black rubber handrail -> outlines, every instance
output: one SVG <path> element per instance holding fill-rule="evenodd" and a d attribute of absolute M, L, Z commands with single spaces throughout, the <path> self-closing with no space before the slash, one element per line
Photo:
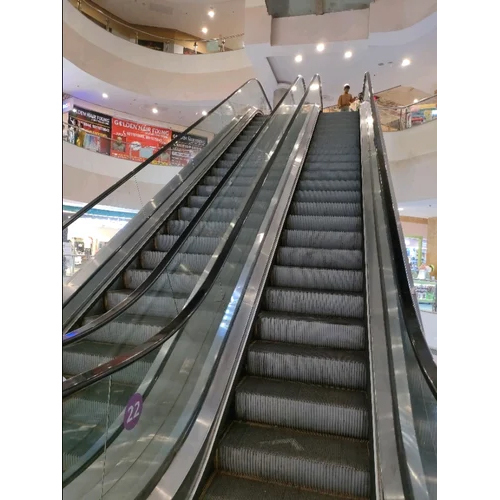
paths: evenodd
<path fill-rule="evenodd" d="M 232 97 L 252 81 L 256 81 L 260 88 L 270 110 L 273 110 L 259 80 L 253 78 L 248 80 L 242 85 L 227 97 L 208 112 L 207 115 L 203 116 L 178 135 L 176 138 L 161 148 L 151 156 L 91 201 L 75 213 L 71 218 L 64 222 L 62 227 L 63 231 L 69 227 L 74 222 L 117 189 L 130 179 L 141 171 L 159 156 L 172 147 L 179 141 L 186 136 L 202 122 L 205 120 Z"/>
<path fill-rule="evenodd" d="M 368 89 L 373 120 L 374 138 L 378 158 L 379 178 L 381 183 L 383 200 L 388 218 L 388 224 L 395 262 L 396 276 L 402 307 L 403 318 L 409 338 L 419 366 L 429 388 L 437 400 L 437 367 L 424 335 L 416 298 L 412 291 L 413 280 L 406 257 L 406 250 L 403 236 L 400 230 L 399 215 L 391 184 L 388 162 L 377 107 L 375 103 L 372 85 L 370 76 L 368 72 L 364 76 L 363 96 Z"/>
<path fill-rule="evenodd" d="M 200 220 L 210 207 L 213 201 L 224 186 L 242 159 L 258 137 L 258 132 L 254 136 L 238 157 L 211 194 L 170 249 L 165 256 L 154 269 L 145 281 L 140 284 L 130 295 L 114 307 L 104 313 L 94 320 L 79 328 L 68 333 L 63 336 L 63 348 L 81 340 L 115 319 L 142 297 L 160 277 L 173 260 L 182 246 L 191 235 Z M 262 130 L 274 116 L 276 111 L 280 106 L 288 94 L 285 94 L 277 104 L 273 111 L 266 119 L 264 123 L 259 130 Z M 297 77 L 293 85 L 296 85 L 301 77 Z"/>
<path fill-rule="evenodd" d="M 261 173 L 253 189 L 240 213 L 236 222 L 217 258 L 200 287 L 178 315 L 165 327 L 161 331 L 144 343 L 129 351 L 120 355 L 109 361 L 63 382 L 63 400 L 93 384 L 123 369 L 149 354 L 163 344 L 180 330 L 194 313 L 211 288 L 215 279 L 222 268 L 241 227 L 246 219 L 276 157 L 276 153 L 283 143 L 308 94 L 309 88 L 319 75 L 315 75 L 311 81 L 285 129 L 273 155 Z M 281 99 L 280 104 L 292 91 L 293 84 Z M 296 81 L 303 79 L 300 75 Z"/>

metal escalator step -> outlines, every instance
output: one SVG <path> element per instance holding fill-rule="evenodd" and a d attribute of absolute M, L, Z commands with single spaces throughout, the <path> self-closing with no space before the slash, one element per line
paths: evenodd
<path fill-rule="evenodd" d="M 215 209 L 211 208 L 206 211 L 203 217 L 203 221 L 218 222 L 231 222 L 236 214 L 236 209 Z M 193 219 L 199 209 L 184 207 L 180 209 L 180 218 L 185 221 L 189 221 Z"/>
<path fill-rule="evenodd" d="M 220 472 L 217 472 L 212 478 L 207 489 L 200 497 L 203 500 L 309 500 L 366 500 L 361 498 L 355 499 L 336 495 L 324 494 L 306 489 L 257 480 L 253 480 Z"/>
<path fill-rule="evenodd" d="M 237 386 L 235 395 L 236 419 L 308 431 L 335 434 L 340 436 L 364 439 L 368 439 L 369 429 L 369 405 L 367 393 L 363 391 L 343 389 L 299 382 L 247 376 Z"/>
<path fill-rule="evenodd" d="M 248 194 L 248 187 L 229 186 L 231 187 L 224 187 L 223 194 L 225 196 L 231 196 L 242 198 Z M 214 190 L 216 186 L 211 186 L 198 184 L 197 189 L 197 194 L 201 196 L 209 196 Z"/>
<path fill-rule="evenodd" d="M 351 232 L 355 233 L 363 230 L 363 221 L 361 217 L 337 216 L 313 215 L 290 215 L 286 218 L 285 225 L 286 229 L 290 229 L 308 231 Z M 304 244 L 304 248 L 310 245 Z"/>
<path fill-rule="evenodd" d="M 159 317 L 172 317 L 178 314 L 184 306 L 188 297 L 188 294 L 175 294 L 174 297 L 171 293 L 159 292 L 147 292 L 126 310 L 128 314 L 141 315 L 147 315 Z M 106 309 L 108 310 L 117 305 L 129 296 L 132 290 L 109 290 L 105 295 L 104 301 Z"/>
<path fill-rule="evenodd" d="M 361 203 L 361 191 L 328 191 L 324 190 L 320 191 L 301 191 L 299 190 L 294 193 L 293 202 L 318 203 Z"/>
<path fill-rule="evenodd" d="M 297 247 L 305 247 L 321 249 L 336 249 L 353 250 L 361 249 L 363 244 L 363 236 L 361 232 L 357 231 L 338 231 L 327 229 L 316 231 L 310 230 L 298 230 L 286 229 L 282 231 L 281 242 L 282 246 Z M 297 221 L 301 220 L 306 223 L 310 217 L 297 217 Z M 288 216 L 287 222 L 293 218 Z M 331 218 L 334 223 L 337 218 Z M 304 229 L 308 226 L 304 223 Z"/>
<path fill-rule="evenodd" d="M 233 197 L 222 197 L 217 199 L 212 202 L 212 206 L 215 208 L 228 208 L 233 209 L 238 208 L 243 200 L 243 198 Z M 188 200 L 188 204 L 190 208 L 201 208 L 208 199 L 208 197 L 198 196 L 190 196 Z"/>
<path fill-rule="evenodd" d="M 194 236 L 188 238 L 183 246 L 183 250 L 187 250 L 190 252 L 195 253 L 212 255 L 220 242 L 219 237 L 212 237 Z M 159 251 L 165 252 L 170 249 L 178 238 L 178 235 L 168 234 L 166 235 L 157 235 L 155 238 L 155 248 Z"/>
<path fill-rule="evenodd" d="M 366 333 L 364 323 L 357 319 L 327 318 L 287 313 L 261 311 L 257 318 L 255 333 L 255 338 L 270 341 L 303 344 L 340 349 L 358 350 L 366 348 Z"/>
<path fill-rule="evenodd" d="M 69 346 L 64 350 L 63 361 L 63 372 L 72 375 L 76 375 L 95 368 L 97 366 L 110 361 L 121 354 L 130 350 L 132 346 L 124 344 L 98 343 L 86 340 L 82 341 Z M 112 380 L 118 382 L 131 384 L 140 382 L 147 372 L 149 365 L 147 358 L 143 358 L 137 362 L 137 366 L 131 365 L 125 369 L 113 375 Z M 93 394 L 86 389 L 82 391 L 80 398 L 87 394 Z"/>
<path fill-rule="evenodd" d="M 307 169 L 303 168 L 300 179 L 304 181 L 319 180 L 319 181 L 326 180 L 331 181 L 340 180 L 349 181 L 347 180 L 359 181 L 361 178 L 361 172 L 353 170 L 348 170 L 344 171 L 340 170 L 327 170 L 329 169 L 321 170 Z"/>
<path fill-rule="evenodd" d="M 301 180 L 298 184 L 298 189 L 302 191 L 309 190 L 315 191 L 320 190 L 324 190 L 333 191 L 337 190 L 354 191 L 361 191 L 361 185 L 360 181 L 345 181 L 341 180 L 337 181 L 325 180 Z"/>
<path fill-rule="evenodd" d="M 361 203 L 320 203 L 298 202 L 292 202 L 289 213 L 292 215 L 319 216 L 325 216 L 330 217 L 334 216 L 341 217 L 348 217 L 361 216 L 362 212 L 362 208 Z"/>
<path fill-rule="evenodd" d="M 362 218 L 358 216 L 326 215 L 303 214 L 299 215 L 292 214 L 288 216 L 285 222 L 285 228 L 290 230 L 309 231 L 348 232 L 358 232 L 362 231 Z M 303 247 L 308 247 L 308 244 L 302 244 Z M 351 212 L 355 212 L 355 207 L 353 207 Z M 307 241 L 302 243 L 308 243 Z M 292 204 L 292 209 L 294 208 Z"/>
<path fill-rule="evenodd" d="M 148 289 L 152 291 L 158 291 L 172 293 L 179 293 L 190 294 L 196 285 L 200 277 L 200 274 L 193 274 L 189 272 L 179 272 L 181 269 L 175 272 L 164 272 Z M 134 290 L 146 280 L 151 274 L 153 270 L 134 269 L 130 269 L 125 271 L 123 275 L 124 285 L 127 289 Z"/>
<path fill-rule="evenodd" d="M 276 257 L 276 264 L 284 266 L 295 266 L 313 268 L 325 268 L 342 269 L 361 270 L 363 265 L 363 255 L 361 251 L 357 250 L 334 250 L 294 247 L 287 247 L 281 246 L 277 248 Z"/>
<path fill-rule="evenodd" d="M 232 186 L 251 186 L 253 176 L 245 176 L 235 175 L 232 179 Z M 223 179 L 223 177 L 217 176 L 205 176 L 202 181 L 205 185 L 212 185 L 217 186 Z"/>
<path fill-rule="evenodd" d="M 262 480 L 269 480 L 331 493 L 355 496 L 370 496 L 370 474 L 369 449 L 367 441 L 310 433 L 302 431 L 236 422 L 234 421 L 220 443 L 217 459 L 221 468 L 235 474 Z"/>
<path fill-rule="evenodd" d="M 364 316 L 364 302 L 362 294 L 333 292 L 317 292 L 305 290 L 298 290 L 281 288 L 267 287 L 264 293 L 264 306 L 266 310 L 273 311 L 315 315 L 323 317 L 333 316 L 347 318 L 357 318 L 362 319 Z"/>
<path fill-rule="evenodd" d="M 201 274 L 205 268 L 210 258 L 210 254 L 184 253 L 180 253 L 175 256 L 168 268 L 197 274 Z M 166 256 L 167 252 L 150 251 L 141 251 L 141 266 L 145 269 L 154 269 L 160 262 Z"/>
<path fill-rule="evenodd" d="M 86 338 L 90 341 L 128 344 L 126 345 L 135 346 L 140 345 L 161 331 L 173 318 L 162 318 L 147 316 L 123 314 L 114 320 L 108 323 Z M 99 316 L 88 316 L 84 318 L 83 324 L 88 324 Z"/>
<path fill-rule="evenodd" d="M 226 222 L 216 221 L 208 221 L 202 220 L 199 225 L 193 232 L 193 237 L 219 237 L 223 235 L 227 229 L 228 225 Z M 167 228 L 169 235 L 181 235 L 188 226 L 190 221 L 188 220 L 168 221 Z M 189 215 L 193 217 L 197 213 L 193 210 Z"/>
<path fill-rule="evenodd" d="M 251 375 L 294 381 L 355 389 L 366 389 L 368 368 L 366 355 L 364 351 L 358 351 L 294 344 L 289 344 L 281 342 L 272 342 L 257 340 L 250 344 L 247 355 L 247 372 Z"/>
<path fill-rule="evenodd" d="M 356 162 L 360 163 L 360 155 L 359 150 L 354 147 L 344 148 L 337 152 L 324 153 L 320 152 L 313 152 L 309 150 L 306 158 L 305 165 L 313 164 L 317 162 L 322 163 L 326 162 L 329 163 L 337 161 L 344 162 Z"/>
<path fill-rule="evenodd" d="M 274 265 L 271 270 L 270 277 L 270 285 L 278 287 L 314 290 L 323 290 L 343 292 L 363 292 L 363 271 L 313 268 L 284 266 Z"/>

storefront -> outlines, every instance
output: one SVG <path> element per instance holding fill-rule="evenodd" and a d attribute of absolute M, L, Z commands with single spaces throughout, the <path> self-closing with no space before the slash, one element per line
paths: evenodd
<path fill-rule="evenodd" d="M 69 277 L 76 273 L 85 262 L 89 260 L 112 239 L 115 234 L 122 229 L 137 212 L 113 207 L 97 207 L 92 209 L 86 214 L 69 226 L 63 242 L 63 277 Z M 69 217 L 81 208 L 82 204 L 73 204 L 69 202 L 63 204 L 63 216 Z"/>

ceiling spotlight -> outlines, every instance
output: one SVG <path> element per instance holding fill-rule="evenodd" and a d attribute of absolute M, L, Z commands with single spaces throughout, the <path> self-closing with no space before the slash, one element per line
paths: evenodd
<path fill-rule="evenodd" d="M 209 12 L 208 10 L 208 15 L 211 19 L 212 18 L 215 16 L 215 9 L 214 11 L 213 7 L 210 7 Z"/>
<path fill-rule="evenodd" d="M 346 51 L 344 55 L 344 58 L 348 59 L 352 57 L 353 53 L 352 55 L 352 51 Z"/>
<path fill-rule="evenodd" d="M 295 62 L 299 63 L 301 62 L 303 58 L 302 55 L 298 54 L 300 55 L 296 55 L 295 58 Z"/>
<path fill-rule="evenodd" d="M 325 48 L 325 45 L 323 43 L 319 43 L 318 45 L 317 43 L 316 50 L 319 52 L 323 52 Z"/>
<path fill-rule="evenodd" d="M 203 110 L 202 113 L 203 116 L 207 116 L 207 111 Z"/>
<path fill-rule="evenodd" d="M 208 29 L 207 27 L 203 27 L 201 30 L 203 34 L 207 34 L 208 33 Z"/>
<path fill-rule="evenodd" d="M 152 112 L 155 114 L 159 113 L 158 112 L 158 110 L 155 106 L 153 109 L 152 107 Z"/>
<path fill-rule="evenodd" d="M 413 103 L 417 103 L 418 101 L 418 100 L 416 97 L 413 101 Z"/>
<path fill-rule="evenodd" d="M 411 63 L 410 59 L 405 58 L 405 60 L 404 58 L 401 65 L 404 67 L 410 65 Z"/>
<path fill-rule="evenodd" d="M 291 90 L 293 91 L 291 92 L 295 92 L 297 89 L 297 88 L 294 84 L 294 86 L 292 86 Z"/>
<path fill-rule="evenodd" d="M 102 93 L 102 98 L 107 99 L 109 97 L 107 93 Z"/>
<path fill-rule="evenodd" d="M 315 83 L 311 85 L 310 90 L 311 90 L 315 91 L 319 89 L 319 84 Z"/>
<path fill-rule="evenodd" d="M 405 208 L 399 207 L 398 206 L 398 211 L 403 211 L 404 209 Z"/>

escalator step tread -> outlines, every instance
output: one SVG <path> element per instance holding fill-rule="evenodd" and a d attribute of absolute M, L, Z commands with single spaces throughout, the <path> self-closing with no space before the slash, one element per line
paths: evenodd
<path fill-rule="evenodd" d="M 369 447 L 367 441 L 275 427 L 237 422 L 233 422 L 220 443 L 217 460 L 221 468 L 232 473 L 266 480 L 270 480 L 332 493 L 347 495 L 368 496 L 370 491 L 370 476 Z"/>
<path fill-rule="evenodd" d="M 147 290 L 156 291 L 182 293 L 189 294 L 196 285 L 205 266 L 196 263 L 190 269 L 186 262 L 185 269 L 172 272 L 165 272 L 161 274 L 155 282 Z M 135 290 L 138 287 L 151 275 L 153 271 L 148 269 L 131 269 L 124 272 L 123 277 L 124 284 L 127 289 Z M 201 268 L 200 273 L 195 274 L 194 269 Z M 205 260 L 208 264 L 209 257 Z"/>
<path fill-rule="evenodd" d="M 196 273 L 201 273 L 204 269 L 210 258 L 210 253 L 202 254 L 192 252 L 194 253 L 178 253 L 171 262 L 168 268 L 175 269 L 181 266 L 185 270 Z M 154 251 L 145 250 L 141 252 L 141 264 L 142 268 L 152 270 L 164 259 L 168 252 Z"/>
<path fill-rule="evenodd" d="M 286 266 L 297 266 L 313 268 L 328 268 L 361 270 L 363 265 L 363 253 L 359 250 L 323 249 L 319 249 L 304 247 L 288 247 L 282 246 L 278 248 L 276 256 L 276 264 Z"/>
<path fill-rule="evenodd" d="M 216 472 L 213 477 L 208 488 L 201 497 L 204 500 L 254 500 L 258 499 L 267 500 L 368 500 L 361 498 L 353 499 L 352 497 L 334 496 L 330 494 L 324 494 L 283 484 L 272 483 L 267 481 L 255 480 L 219 472 Z"/>
<path fill-rule="evenodd" d="M 172 318 L 167 318 L 142 315 L 123 314 L 114 320 L 108 323 L 87 337 L 89 341 L 127 344 L 131 346 L 136 346 L 145 342 L 156 334 L 170 322 Z M 87 316 L 82 323 L 86 324 L 100 316 Z"/>
<path fill-rule="evenodd" d="M 270 283 L 272 286 L 289 288 L 299 288 L 303 290 L 325 290 L 341 292 L 363 292 L 363 280 L 364 274 L 362 271 L 325 268 L 313 268 L 297 267 L 274 265 L 271 270 L 270 277 Z"/>
<path fill-rule="evenodd" d="M 251 343 L 248 349 L 247 360 L 247 372 L 252 375 L 294 381 L 355 389 L 366 389 L 367 381 L 367 357 L 364 351 L 347 350 L 313 346 L 256 340 Z"/>
<path fill-rule="evenodd" d="M 304 230 L 290 228 L 283 230 L 280 243 L 284 246 L 294 247 L 306 247 L 318 249 L 344 249 L 348 250 L 361 249 L 363 242 L 363 236 L 360 231 L 324 230 L 311 230 L 307 226 L 308 220 L 303 219 Z M 350 221 L 344 221 L 346 225 Z M 359 221 L 360 226 L 362 221 Z"/>
<path fill-rule="evenodd" d="M 194 236 L 187 239 L 184 245 L 184 249 L 188 250 L 193 253 L 200 254 L 205 254 L 212 255 L 220 242 L 219 237 L 201 236 Z M 170 235 L 157 235 L 155 238 L 155 248 L 159 251 L 166 252 L 171 248 L 178 239 L 178 235 L 168 234 Z"/>
<path fill-rule="evenodd" d="M 265 309 L 272 311 L 317 315 L 320 316 L 336 316 L 350 318 L 357 318 L 362 319 L 364 316 L 364 299 L 363 294 L 358 293 L 313 291 L 307 290 L 267 287 L 264 293 L 264 305 Z"/>
<path fill-rule="evenodd" d="M 359 203 L 361 200 L 361 192 L 353 190 L 335 191 L 325 191 L 327 190 L 319 191 L 301 191 L 299 190 L 294 193 L 293 201 L 303 203 Z"/>
<path fill-rule="evenodd" d="M 362 231 L 363 225 L 362 218 L 355 213 L 338 215 L 329 214 L 328 216 L 324 215 L 304 214 L 294 214 L 288 215 L 285 224 L 286 229 L 305 231 L 321 231 L 330 233 L 337 232 L 352 233 Z"/>
<path fill-rule="evenodd" d="M 227 222 L 213 221 L 202 221 L 198 228 L 194 230 L 191 237 L 217 237 L 223 235 L 228 226 Z M 168 226 L 169 235 L 179 236 L 188 226 L 190 221 L 184 220 L 169 221 Z"/>
<path fill-rule="evenodd" d="M 331 434 L 362 439 L 368 439 L 369 426 L 369 405 L 368 396 L 366 392 L 277 379 L 268 379 L 260 377 L 247 376 L 237 385 L 235 397 L 236 415 L 237 419 L 277 426 Z"/>
<path fill-rule="evenodd" d="M 366 348 L 366 333 L 363 321 L 356 319 L 349 319 L 337 318 L 333 319 L 288 313 L 279 313 L 262 311 L 258 316 L 255 335 L 257 339 L 279 342 L 314 345 L 320 347 L 329 347 L 339 349 L 346 349 L 357 350 Z"/>

